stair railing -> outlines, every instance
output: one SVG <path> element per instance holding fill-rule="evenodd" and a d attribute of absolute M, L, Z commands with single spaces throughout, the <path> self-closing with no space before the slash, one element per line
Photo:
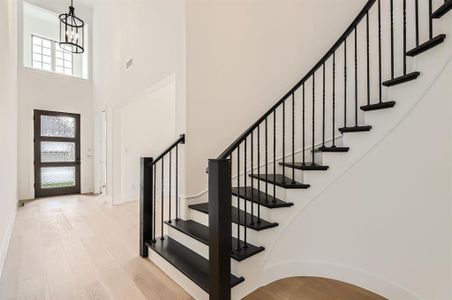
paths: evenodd
<path fill-rule="evenodd" d="M 369 131 L 372 127 L 362 124 L 362 111 L 391 107 L 395 105 L 395 101 L 384 101 L 383 86 L 389 86 L 417 78 L 418 72 L 407 73 L 408 44 L 419 48 L 420 41 L 420 20 L 428 22 L 428 38 L 433 39 L 433 1 L 428 0 L 428 12 L 422 11 L 417 0 L 405 0 L 401 1 L 387 0 L 369 0 L 350 25 L 335 43 L 309 72 L 275 104 L 242 134 L 215 160 L 209 160 L 209 226 L 211 243 L 210 248 L 210 291 L 211 299 L 230 299 L 230 287 L 226 283 L 229 279 L 231 251 L 244 251 L 247 247 L 247 233 L 250 226 L 258 227 L 261 222 L 261 207 L 264 202 L 277 201 L 278 194 L 277 183 L 288 187 L 299 182 L 300 175 L 296 174 L 295 169 L 314 169 L 320 165 L 316 156 L 317 152 L 346 152 L 349 148 L 338 145 L 341 132 Z M 402 17 L 400 35 L 396 35 L 394 18 L 396 9 Z M 232 224 L 230 212 L 234 205 L 239 210 L 243 210 L 245 214 L 238 214 L 236 224 Z M 407 21 L 407 1 L 413 8 L 413 18 Z M 282 176 L 278 178 L 269 176 L 269 172 L 277 175 L 277 166 L 282 167 Z M 231 226 L 235 229 L 235 235 L 240 242 L 233 246 Z M 412 42 L 407 36 L 413 31 Z M 265 194 L 252 192 L 255 188 Z M 402 41 L 400 47 L 395 46 L 397 41 Z M 383 76 L 391 78 L 383 82 Z M 382 1 L 387 9 L 382 10 Z M 231 190 L 235 197 L 231 199 Z"/>
<path fill-rule="evenodd" d="M 140 242 L 140 257 L 148 257 L 148 245 L 156 242 L 157 238 L 164 240 L 164 224 L 173 222 L 173 215 L 176 221 L 179 220 L 180 214 L 179 179 L 179 146 L 185 143 L 185 134 L 183 134 L 165 150 L 155 158 L 149 157 L 142 157 L 140 163 L 141 167 L 140 190 L 140 223 L 139 228 Z"/>

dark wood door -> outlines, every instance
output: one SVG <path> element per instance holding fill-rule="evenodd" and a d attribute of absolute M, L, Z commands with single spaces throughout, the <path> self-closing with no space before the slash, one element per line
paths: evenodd
<path fill-rule="evenodd" d="M 80 193 L 80 115 L 68 113 L 38 110 L 34 110 L 34 153 L 35 175 L 35 198 L 50 196 L 72 194 Z"/>

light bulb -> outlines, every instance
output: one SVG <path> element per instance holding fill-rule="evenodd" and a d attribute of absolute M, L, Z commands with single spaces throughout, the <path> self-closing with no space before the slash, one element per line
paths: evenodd
<path fill-rule="evenodd" d="M 66 38 L 69 42 L 77 44 L 79 39 L 79 37 L 78 33 L 71 31 L 67 30 L 69 31 L 66 31 Z"/>

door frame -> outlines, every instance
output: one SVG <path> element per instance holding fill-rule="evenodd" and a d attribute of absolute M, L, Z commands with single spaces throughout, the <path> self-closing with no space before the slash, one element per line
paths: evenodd
<path fill-rule="evenodd" d="M 42 110 L 34 110 L 34 174 L 35 182 L 34 186 L 35 194 L 35 198 L 38 198 L 52 196 L 74 194 L 79 194 L 81 191 L 81 161 L 80 157 L 81 145 L 81 122 L 80 124 L 81 119 L 80 114 L 61 112 Z M 41 116 L 59 116 L 76 118 L 76 128 L 75 138 L 55 137 L 45 137 L 41 136 Z M 43 167 L 75 167 L 75 186 L 71 187 L 44 189 L 41 188 L 41 182 L 40 169 Z M 75 162 L 41 162 L 41 143 L 46 141 L 53 142 L 71 142 L 75 143 Z"/>

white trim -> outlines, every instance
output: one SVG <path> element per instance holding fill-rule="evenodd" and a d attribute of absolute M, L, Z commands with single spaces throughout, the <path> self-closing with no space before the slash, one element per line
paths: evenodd
<path fill-rule="evenodd" d="M 13 214 L 10 221 L 9 221 L 6 233 L 1 245 L 0 252 L 0 278 L 1 278 L 4 267 L 6 260 L 7 255 L 9 246 L 11 240 L 14 224 L 16 219 L 17 211 L 17 206 L 16 206 Z"/>

